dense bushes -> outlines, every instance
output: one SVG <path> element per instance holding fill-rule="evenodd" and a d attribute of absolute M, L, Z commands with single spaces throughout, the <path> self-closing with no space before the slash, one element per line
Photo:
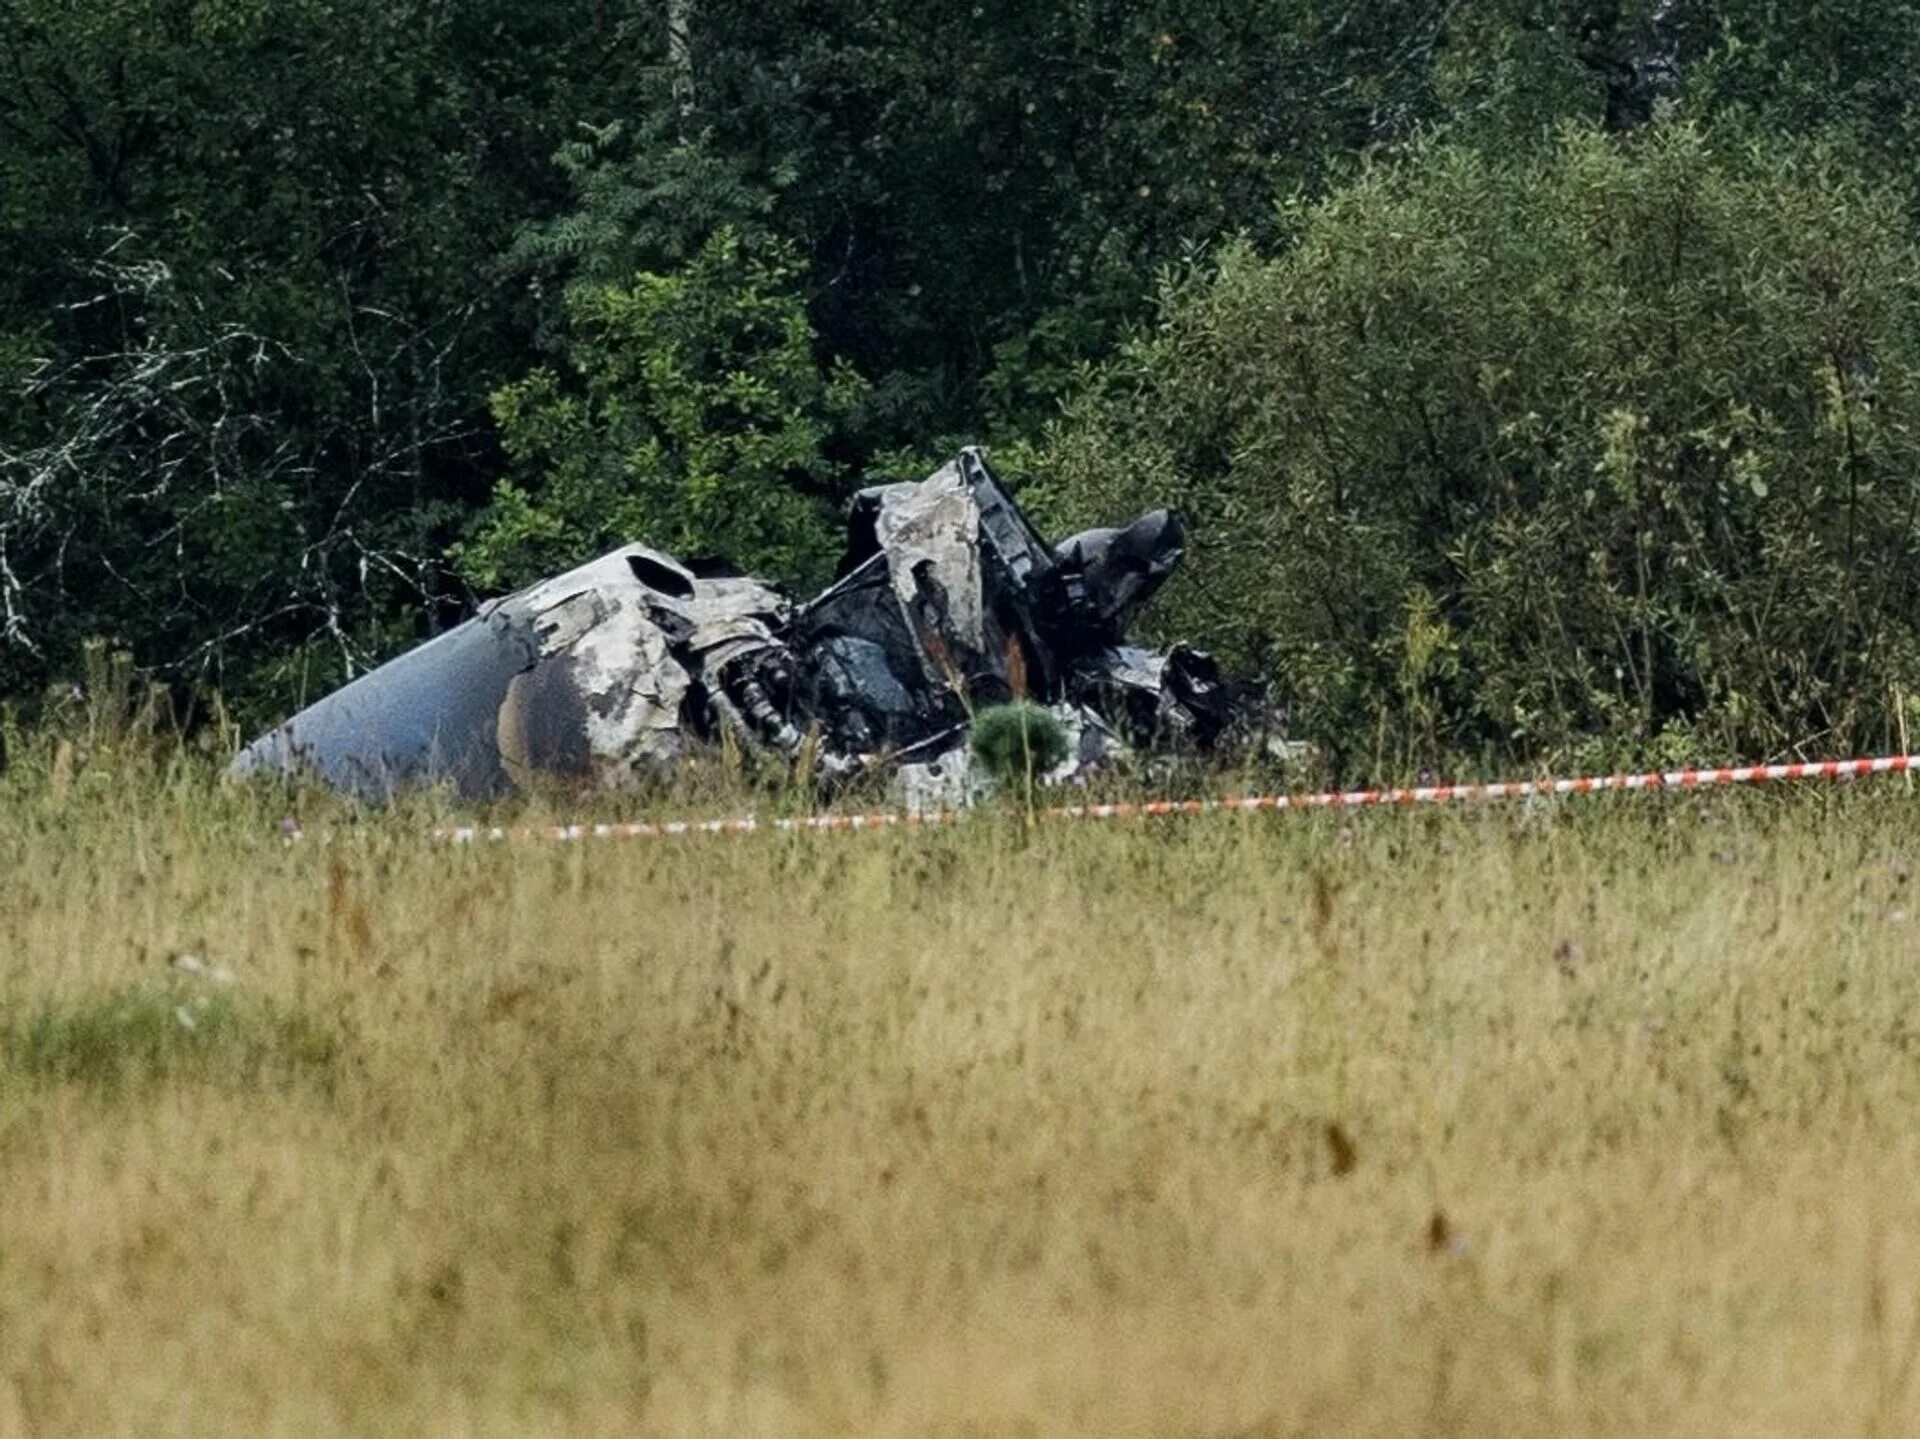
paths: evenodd
<path fill-rule="evenodd" d="M 484 410 L 488 391 L 525 368 L 524 300 L 498 278 L 497 259 L 556 189 L 548 161 L 591 67 L 602 67 L 606 42 L 574 7 L 477 0 L 437 6 L 372 0 L 4 0 L 0 11 L 0 411 L 0 697 L 29 697 L 50 680 L 73 680 L 86 636 L 109 635 L 172 683 L 216 687 L 245 710 L 271 711 L 391 652 L 466 605 L 443 560 L 498 465 Z"/>
<path fill-rule="evenodd" d="M 1056 448 L 1072 508 L 1092 511 L 1178 483 L 1203 520 L 1249 505 L 1268 528 L 1355 527 L 1380 553 L 1277 557 L 1271 588 L 1199 565 L 1182 604 L 1292 672 L 1303 717 L 1347 741 L 1413 724 L 1405 755 L 1663 733 L 1782 746 L 1874 731 L 1902 680 L 1901 371 L 1920 7 L 1903 1 L 1470 0 L 1329 7 L 1304 0 L 812 5 L 786 0 L 97 0 L 0 0 L 0 672 L 0 702 L 27 710 L 77 677 L 90 637 L 127 650 L 181 702 L 264 721 L 460 617 L 482 593 L 629 538 L 732 559 L 802 583 L 830 558 L 837 509 L 855 485 L 918 473 L 966 441 L 992 444 L 1003 474 L 1044 481 L 1046 433 L 1091 367 L 1108 366 Z M 1117 345 L 1152 316 L 1156 274 L 1211 264 L 1175 288 L 1163 328 L 1114 364 Z M 1124 481 L 1136 450 L 1160 456 L 1139 485 Z M 1130 417 L 1132 396 L 1187 413 Z M 1340 605 L 1312 598 L 1316 561 Z"/>
<path fill-rule="evenodd" d="M 1920 261 L 1900 194 L 1867 185 L 1833 153 L 1811 146 L 1737 147 L 1671 123 L 1628 144 L 1575 132 L 1538 158 L 1507 160 L 1431 145 L 1289 215 L 1294 236 L 1277 259 L 1237 248 L 1166 290 L 1159 326 L 1116 361 L 1063 427 L 1054 451 L 1054 500 L 1081 518 L 1172 498 L 1193 518 L 1197 556 L 1162 610 L 1169 628 L 1221 637 L 1237 659 L 1274 665 L 1306 733 L 1367 768 L 1497 752 L 1603 758 L 1654 739 L 1712 755 L 1840 748 L 1886 739 L 1903 692 L 1920 679 L 1920 629 L 1913 611 L 1920 453 Z"/>

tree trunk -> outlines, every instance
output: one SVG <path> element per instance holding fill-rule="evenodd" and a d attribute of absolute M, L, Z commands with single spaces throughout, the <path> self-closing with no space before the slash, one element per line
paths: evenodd
<path fill-rule="evenodd" d="M 672 75 L 672 85 L 674 98 L 683 117 L 692 113 L 695 101 L 694 72 L 690 40 L 693 0 L 666 0 L 666 31 L 668 60 Z"/>
<path fill-rule="evenodd" d="M 1640 13 L 1628 13 L 1628 6 L 1615 0 L 1588 8 L 1581 25 L 1580 60 L 1600 77 L 1606 92 L 1605 128 L 1618 134 L 1651 121 L 1658 101 L 1677 92 L 1682 71 L 1681 17 L 1678 0 L 1652 0 Z"/>

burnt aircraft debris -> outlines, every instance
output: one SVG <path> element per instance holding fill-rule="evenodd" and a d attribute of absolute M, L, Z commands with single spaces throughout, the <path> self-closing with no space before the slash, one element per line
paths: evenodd
<path fill-rule="evenodd" d="M 910 803 L 963 803 L 982 782 L 970 771 L 966 732 L 970 710 L 1024 696 L 1049 705 L 1067 728 L 1070 754 L 1054 778 L 1069 778 L 1128 750 L 1214 752 L 1226 744 L 1273 744 L 1264 687 L 1226 679 L 1207 653 L 1181 645 L 1159 652 L 1128 642 L 1127 627 L 1176 567 L 1185 543 L 1178 518 L 1158 509 L 1121 528 L 1091 530 L 1050 546 L 990 471 L 980 451 L 969 448 L 926 480 L 862 490 L 851 506 L 847 546 L 834 584 L 803 606 L 754 578 L 711 572 L 636 543 L 484 606 L 473 618 L 345 685 L 247 746 L 234 761 L 233 773 L 304 772 L 362 798 L 381 799 L 410 784 L 446 782 L 464 799 L 500 795 L 550 773 L 613 785 L 724 737 L 836 780 L 882 767 L 898 775 Z"/>

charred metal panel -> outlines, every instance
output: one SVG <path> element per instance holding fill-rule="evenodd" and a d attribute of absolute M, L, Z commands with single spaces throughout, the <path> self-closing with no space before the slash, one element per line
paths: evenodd
<path fill-rule="evenodd" d="M 234 772 L 305 771 L 357 796 L 382 799 L 404 784 L 448 781 L 461 796 L 481 797 L 557 774 L 608 785 L 677 761 L 690 745 L 728 731 L 740 742 L 835 777 L 886 764 L 916 793 L 965 797 L 980 783 L 965 750 L 969 710 L 1021 693 L 1053 708 L 1074 739 L 1059 780 L 1108 762 L 1129 746 L 1207 749 L 1267 724 L 1262 688 L 1225 681 L 1206 654 L 1180 646 L 1163 653 L 1127 643 L 1124 631 L 1180 561 L 1185 541 L 1178 519 L 1164 509 L 1049 546 L 973 448 L 923 481 L 866 489 L 854 499 L 839 580 L 801 609 L 764 583 L 633 544 L 491 604 L 472 620 L 345 686 L 247 747 Z"/>
<path fill-rule="evenodd" d="M 348 684 L 244 749 L 233 766 L 236 773 L 307 770 L 336 788 L 366 799 L 384 799 L 408 784 L 450 779 L 461 793 L 476 796 L 496 792 L 507 784 L 497 745 L 497 716 L 514 677 L 535 663 L 539 641 L 525 616 L 497 611 L 468 621 Z"/>
<path fill-rule="evenodd" d="M 547 774 L 616 782 L 641 765 L 673 762 L 683 752 L 683 711 L 697 677 L 745 649 L 770 646 L 788 608 L 779 594 L 747 578 L 699 579 L 665 555 L 632 545 L 498 601 L 471 620 L 345 686 L 250 745 L 235 761 L 234 772 L 305 771 L 362 798 L 382 799 L 407 784 L 448 781 L 462 797 L 481 798 Z"/>
<path fill-rule="evenodd" d="M 1125 527 L 1094 529 L 1072 536 L 1057 547 L 1059 584 L 1070 618 L 1068 624 L 1082 636 L 1112 644 L 1120 643 L 1129 625 L 1176 569 L 1184 551 L 1184 529 L 1172 512 L 1162 509 L 1149 512 Z"/>

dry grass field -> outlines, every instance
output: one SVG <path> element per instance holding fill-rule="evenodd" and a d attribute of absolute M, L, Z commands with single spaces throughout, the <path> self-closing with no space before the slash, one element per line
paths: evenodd
<path fill-rule="evenodd" d="M 993 817 L 956 832 L 435 850 L 413 814 L 370 819 L 313 807 L 290 843 L 272 801 L 196 781 L 17 770 L 0 788 L 0 1434 L 655 1434 L 1124 1435 L 1908 1433 L 1920 1421 L 1920 801 L 1898 780 L 1852 792 L 1584 800 L 1556 809 L 1238 818 L 1040 829 Z M 180 954 L 232 978 L 179 971 Z"/>

